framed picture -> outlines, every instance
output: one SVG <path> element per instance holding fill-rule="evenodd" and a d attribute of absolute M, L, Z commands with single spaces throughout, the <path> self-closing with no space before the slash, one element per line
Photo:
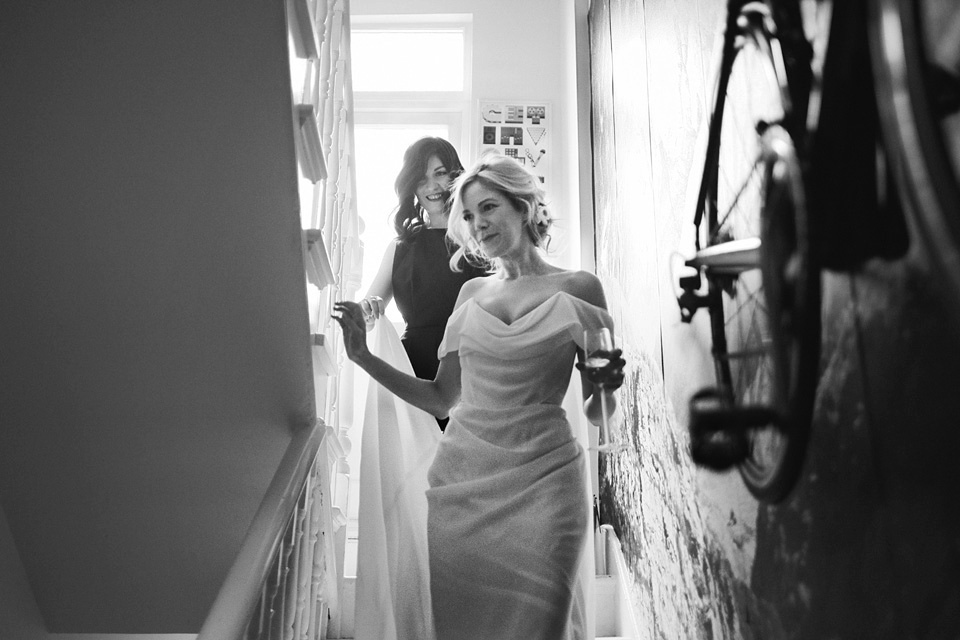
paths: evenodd
<path fill-rule="evenodd" d="M 481 155 L 485 153 L 496 153 L 515 158 L 539 177 L 541 182 L 545 184 L 550 180 L 552 165 L 550 126 L 551 126 L 552 106 L 546 102 L 491 100 L 479 100 L 477 112 L 479 116 L 476 130 L 479 140 L 478 148 Z"/>

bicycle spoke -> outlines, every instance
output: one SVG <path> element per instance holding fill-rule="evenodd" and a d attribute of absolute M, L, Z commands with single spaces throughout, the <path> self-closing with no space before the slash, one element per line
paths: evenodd
<path fill-rule="evenodd" d="M 730 318 L 726 321 L 727 325 L 732 319 L 736 317 L 743 308 L 749 307 L 756 308 L 762 311 L 766 314 L 767 310 L 765 304 L 765 300 L 761 295 L 764 288 L 760 287 L 751 292 L 750 296 L 745 299 L 739 301 L 736 307 L 729 314 Z"/>
<path fill-rule="evenodd" d="M 742 362 L 739 367 L 737 377 L 738 382 L 736 386 L 740 394 L 744 397 L 744 401 L 760 403 L 768 403 L 767 394 L 763 394 L 757 391 L 758 381 L 767 377 L 761 375 L 768 370 L 770 350 L 762 350 L 761 355 L 748 361 Z M 763 345 L 764 341 L 756 335 L 759 331 L 758 326 L 754 325 L 749 329 L 748 337 L 746 338 L 747 344 L 758 344 Z"/>
<path fill-rule="evenodd" d="M 734 212 L 739 212 L 738 204 L 741 198 L 746 191 L 748 186 L 753 184 L 755 176 L 759 175 L 758 170 L 761 164 L 762 159 L 758 153 L 756 156 L 746 179 L 736 192 L 729 207 L 726 208 L 726 212 L 719 220 L 717 226 L 717 232 L 711 239 L 711 241 L 716 241 L 720 230 L 728 227 L 727 221 Z"/>

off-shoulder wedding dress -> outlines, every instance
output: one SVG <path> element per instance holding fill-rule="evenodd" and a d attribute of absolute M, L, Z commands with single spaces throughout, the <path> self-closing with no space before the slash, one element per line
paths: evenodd
<path fill-rule="evenodd" d="M 532 639 L 552 640 L 592 638 L 593 530 L 584 435 L 575 433 L 562 406 L 568 388 L 579 390 L 579 383 L 570 385 L 577 346 L 582 346 L 584 330 L 613 325 L 608 313 L 561 290 L 509 325 L 470 298 L 453 312 L 439 354 L 459 353 L 463 392 L 444 435 L 439 434 L 431 417 L 394 399 L 373 383 L 366 408 L 381 417 L 388 413 L 401 427 L 365 424 L 362 470 L 357 618 L 357 640 L 380 638 L 457 640 Z M 412 448 L 401 444 L 402 433 L 421 442 Z M 396 412 L 412 414 L 414 418 L 393 416 Z M 428 520 L 420 523 L 425 508 Z M 384 620 L 388 609 L 393 620 Z"/>

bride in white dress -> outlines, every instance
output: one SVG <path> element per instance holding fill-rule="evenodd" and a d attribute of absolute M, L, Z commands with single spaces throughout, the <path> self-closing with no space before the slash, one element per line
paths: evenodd
<path fill-rule="evenodd" d="M 348 357 L 399 398 L 433 415 L 451 417 L 429 470 L 427 491 L 429 579 L 435 635 L 439 640 L 540 639 L 584 638 L 593 634 L 577 595 L 579 573 L 591 527 L 586 458 L 561 406 L 576 360 L 583 360 L 583 331 L 612 326 L 599 280 L 589 272 L 564 270 L 548 264 L 540 251 L 551 222 L 538 179 L 517 162 L 500 156 L 483 159 L 458 179 L 447 231 L 461 248 L 450 261 L 455 266 L 463 252 L 485 257 L 497 266 L 493 275 L 468 281 L 462 288 L 439 351 L 440 367 L 434 381 L 418 379 L 394 368 L 368 351 L 362 310 L 353 302 L 335 304 Z M 612 392 L 622 384 L 624 363 L 619 350 L 612 351 L 611 365 L 588 379 L 580 364 L 586 416 L 591 423 L 600 424 L 600 393 L 605 394 L 609 414 L 617 407 Z"/>

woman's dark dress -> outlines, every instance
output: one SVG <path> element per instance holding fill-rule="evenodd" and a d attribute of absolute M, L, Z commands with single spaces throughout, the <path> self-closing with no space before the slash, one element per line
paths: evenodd
<path fill-rule="evenodd" d="M 453 272 L 448 263 L 453 250 L 448 248 L 445 229 L 423 228 L 406 241 L 398 242 L 395 253 L 392 274 L 393 295 L 406 326 L 401 339 L 417 377 L 431 380 L 435 378 L 439 363 L 437 354 L 448 319 L 452 312 L 461 287 L 467 280 L 487 274 L 484 270 L 462 262 L 463 272 Z M 447 420 L 441 420 L 441 429 L 445 426 Z"/>

